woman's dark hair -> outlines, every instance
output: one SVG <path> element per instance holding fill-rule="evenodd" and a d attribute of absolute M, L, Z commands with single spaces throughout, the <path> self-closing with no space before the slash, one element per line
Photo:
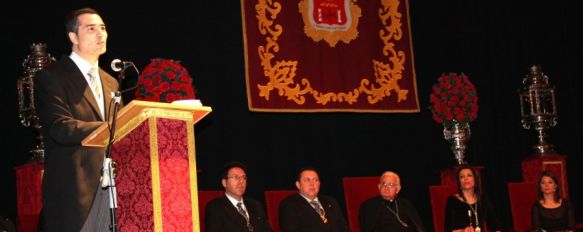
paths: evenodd
<path fill-rule="evenodd" d="M 460 175 L 461 171 L 466 170 L 470 170 L 473 176 L 475 185 L 474 186 L 474 192 L 478 201 L 480 200 L 482 192 L 481 191 L 481 182 L 479 177 L 475 169 L 472 167 L 468 165 L 462 165 L 457 168 L 456 177 L 458 189 L 458 193 L 466 202 L 466 199 L 464 195 L 463 195 L 461 183 L 460 179 Z"/>
<path fill-rule="evenodd" d="M 541 189 L 541 182 L 543 177 L 548 177 L 552 179 L 555 183 L 557 186 L 556 190 L 554 193 L 554 199 L 557 203 L 559 201 L 561 194 L 561 189 L 559 184 L 558 179 L 552 172 L 548 171 L 543 171 L 539 174 L 537 184 L 537 198 L 538 200 L 542 200 L 544 198 L 543 193 Z"/>

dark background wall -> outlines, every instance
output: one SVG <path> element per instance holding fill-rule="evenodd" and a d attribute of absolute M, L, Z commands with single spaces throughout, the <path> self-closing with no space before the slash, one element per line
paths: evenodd
<path fill-rule="evenodd" d="M 521 181 L 520 161 L 528 157 L 535 141 L 534 132 L 521 128 L 517 90 L 529 66 L 539 63 L 556 88 L 559 118 L 557 126 L 549 130 L 551 141 L 561 153 L 567 155 L 569 188 L 579 221 L 583 221 L 583 176 L 580 171 L 583 166 L 582 82 L 581 73 L 582 66 L 583 16 L 575 5 L 577 1 L 410 1 L 410 10 L 417 81 L 421 109 L 420 113 L 400 114 L 335 113 L 254 113 L 247 109 L 240 5 L 239 1 L 159 1 L 155 3 L 139 1 L 60 1 L 35 3 L 24 1 L 13 2 L 16 7 L 5 7 L 1 20 L 3 31 L 0 37 L 4 59 L 2 63 L 6 83 L 0 86 L 4 113 L 0 143 L 4 150 L 0 160 L 0 215 L 16 216 L 15 178 L 13 168 L 26 162 L 34 142 L 32 130 L 19 125 L 17 108 L 16 79 L 22 75 L 21 63 L 29 52 L 30 43 L 45 42 L 51 54 L 58 58 L 70 50 L 64 31 L 64 16 L 72 9 L 89 5 L 100 11 L 109 31 L 108 50 L 99 64 L 109 72 L 109 63 L 115 58 L 131 60 L 142 70 L 152 58 L 160 57 L 181 60 L 193 78 L 198 96 L 204 104 L 212 107 L 214 111 L 196 126 L 196 150 L 200 189 L 219 189 L 219 173 L 223 163 L 236 159 L 249 165 L 249 195 L 262 200 L 262 191 L 268 189 L 292 189 L 297 169 L 308 164 L 321 170 L 322 192 L 336 197 L 343 203 L 341 177 L 378 175 L 385 170 L 393 170 L 401 174 L 404 187 L 402 193 L 416 204 L 428 228 L 432 226 L 428 187 L 439 183 L 439 171 L 454 166 L 455 162 L 448 143 L 443 139 L 442 126 L 434 122 L 427 107 L 431 87 L 442 72 L 465 72 L 478 89 L 480 109 L 478 119 L 471 124 L 472 134 L 466 160 L 471 164 L 485 167 L 483 179 L 487 193 L 493 200 L 503 222 L 510 227 L 511 220 L 506 183 Z M 129 73 L 124 85 L 131 85 L 137 78 Z"/>

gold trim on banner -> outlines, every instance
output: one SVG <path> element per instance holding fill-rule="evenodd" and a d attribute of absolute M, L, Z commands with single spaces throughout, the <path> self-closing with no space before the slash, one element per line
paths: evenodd
<path fill-rule="evenodd" d="M 274 23 L 282 9 L 281 2 L 270 0 L 258 0 L 255 8 L 259 31 L 265 38 L 266 44 L 256 47 L 264 71 L 264 75 L 269 81 L 264 85 L 258 83 L 259 95 L 269 101 L 271 91 L 277 90 L 277 95 L 286 97 L 288 101 L 292 101 L 299 105 L 304 105 L 307 96 L 311 95 L 316 100 L 317 104 L 325 105 L 329 102 L 345 102 L 350 105 L 358 101 L 358 97 L 362 93 L 367 95 L 368 104 L 376 104 L 386 97 L 390 97 L 393 90 L 397 95 L 397 103 L 408 98 L 409 91 L 400 87 L 398 82 L 402 77 L 402 73 L 407 56 L 405 52 L 395 50 L 395 44 L 392 40 L 398 41 L 403 37 L 401 20 L 402 14 L 398 10 L 399 0 L 381 0 L 382 7 L 379 11 L 379 17 L 385 27 L 380 30 L 379 37 L 384 43 L 381 53 L 387 58 L 388 63 L 372 60 L 372 65 L 374 69 L 375 80 L 372 84 L 368 78 L 361 79 L 360 85 L 346 92 L 321 92 L 312 88 L 308 78 L 302 78 L 299 84 L 296 80 L 296 71 L 298 67 L 298 60 L 275 60 L 280 47 L 277 42 L 284 29 L 280 24 Z"/>
<path fill-rule="evenodd" d="M 162 109 L 154 108 L 146 108 L 136 116 L 129 121 L 123 126 L 118 129 L 114 137 L 114 141 L 116 141 L 120 138 L 123 138 L 137 127 L 144 121 L 149 118 L 154 117 L 173 119 L 187 121 L 192 124 L 193 113 L 189 111 L 177 110 Z M 108 140 L 104 140 L 103 144 L 108 144 Z"/>
<path fill-rule="evenodd" d="M 381 100 L 386 96 L 390 96 L 392 90 L 397 93 L 397 103 L 407 99 L 407 96 L 409 91 L 405 89 L 401 89 L 397 82 L 398 80 L 402 79 L 402 71 L 405 69 L 404 64 L 406 61 L 406 55 L 404 51 L 395 51 L 395 44 L 390 40 L 401 40 L 403 35 L 401 26 L 402 26 L 401 20 L 402 14 L 397 10 L 401 1 L 387 0 L 383 0 L 381 1 L 383 8 L 379 10 L 379 16 L 385 28 L 381 29 L 379 35 L 382 41 L 384 42 L 383 53 L 393 65 L 387 64 L 380 61 L 373 60 L 375 75 L 375 82 L 380 85 L 380 87 L 376 87 L 371 84 L 370 89 L 366 87 L 369 83 L 369 79 L 362 79 L 361 82 L 360 91 L 368 94 L 367 99 L 369 103 L 373 104 Z M 391 25 L 386 25 L 389 18 L 390 18 Z"/>
<path fill-rule="evenodd" d="M 187 124 L 188 153 L 189 165 L 190 186 L 191 192 L 192 211 L 193 213 L 192 215 L 193 231 L 200 231 L 199 209 L 198 198 L 197 174 L 195 146 L 194 123 L 191 119 Z"/>
<path fill-rule="evenodd" d="M 150 160 L 151 164 L 152 186 L 153 212 L 154 216 L 154 232 L 162 231 L 163 226 L 162 214 L 161 197 L 160 174 L 159 165 L 159 161 L 157 127 L 157 118 L 153 117 L 149 117 L 148 121 L 149 123 L 150 145 Z"/>
<path fill-rule="evenodd" d="M 361 9 L 351 1 L 348 1 L 350 16 L 352 20 L 350 26 L 347 30 L 334 30 L 334 31 L 318 29 L 313 26 L 310 19 L 311 12 L 309 10 L 309 0 L 303 0 L 298 3 L 299 11 L 302 15 L 303 20 L 304 24 L 304 33 L 309 37 L 316 42 L 318 42 L 323 39 L 327 42 L 330 47 L 334 47 L 340 39 L 347 44 L 358 36 L 357 26 L 359 22 L 359 18 L 361 17 Z"/>

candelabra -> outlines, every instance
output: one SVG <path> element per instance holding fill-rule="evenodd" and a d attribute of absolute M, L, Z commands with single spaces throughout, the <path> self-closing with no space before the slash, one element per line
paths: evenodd
<path fill-rule="evenodd" d="M 529 73 L 522 79 L 523 87 L 519 90 L 521 109 L 521 121 L 523 128 L 528 129 L 533 128 L 537 133 L 537 144 L 533 147 L 535 151 L 535 155 L 542 156 L 556 154 L 552 144 L 548 143 L 546 130 L 557 125 L 557 114 L 555 94 L 555 88 L 549 85 L 549 78 L 541 71 L 541 67 L 537 65 L 534 65 L 529 68 Z"/>
<path fill-rule="evenodd" d="M 46 45 L 43 43 L 34 43 L 30 46 L 31 52 L 23 62 L 22 64 L 23 72 L 22 76 L 18 79 L 17 83 L 18 97 L 19 117 L 21 124 L 25 127 L 31 127 L 35 130 L 36 138 L 36 143 L 34 148 L 30 152 L 32 155 L 32 161 L 37 161 L 44 162 L 44 146 L 42 132 L 42 125 L 36 113 L 34 102 L 34 75 L 40 70 L 48 66 L 52 62 L 56 59 L 46 52 Z"/>

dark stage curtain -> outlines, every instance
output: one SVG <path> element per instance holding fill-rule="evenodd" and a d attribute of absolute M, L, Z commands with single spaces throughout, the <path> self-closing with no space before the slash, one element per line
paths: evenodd
<path fill-rule="evenodd" d="M 443 127 L 432 120 L 428 105 L 431 87 L 443 72 L 464 72 L 476 86 L 480 107 L 477 119 L 471 124 L 472 136 L 468 144 L 467 160 L 471 165 L 484 166 L 482 176 L 485 189 L 504 224 L 510 229 L 511 221 L 506 183 L 522 181 L 520 161 L 528 157 L 535 142 L 534 132 L 521 128 L 518 92 L 522 79 L 531 65 L 539 64 L 557 90 L 558 125 L 549 130 L 550 142 L 563 154 L 567 154 L 569 189 L 578 220 L 583 222 L 583 175 L 579 175 L 583 162 L 582 86 L 581 69 L 583 65 L 583 18 L 576 1 L 444 1 L 410 1 L 411 29 L 420 107 L 420 113 L 396 114 L 344 113 L 265 113 L 249 111 L 246 95 L 241 9 L 239 1 L 183 1 L 171 0 L 153 4 L 138 1 L 118 2 L 44 2 L 35 4 L 21 1 L 6 10 L 16 12 L 15 16 L 1 15 L 3 32 L 0 41 L 4 45 L 4 80 L 11 80 L 1 86 L 2 104 L 6 109 L 0 142 L 5 151 L 0 162 L 0 215 L 16 216 L 14 167 L 24 163 L 34 142 L 33 131 L 20 125 L 17 115 L 16 79 L 22 72 L 21 63 L 29 52 L 29 45 L 34 42 L 46 42 L 50 53 L 57 58 L 69 52 L 63 24 L 64 16 L 70 9 L 90 5 L 100 11 L 109 31 L 108 50 L 99 64 L 107 69 L 112 59 L 132 60 L 141 69 L 154 57 L 181 60 L 191 75 L 199 98 L 214 109 L 212 113 L 196 125 L 196 150 L 200 189 L 220 189 L 220 169 L 227 161 L 240 160 L 249 166 L 248 194 L 261 200 L 266 189 L 293 189 L 297 170 L 304 165 L 314 166 L 320 169 L 323 193 L 334 196 L 343 204 L 342 177 L 379 175 L 385 170 L 394 170 L 400 174 L 403 188 L 401 193 L 416 205 L 427 228 L 432 226 L 428 186 L 439 184 L 439 170 L 455 166 L 455 160 L 442 134 Z M 129 85 L 137 79 L 128 72 L 124 85 Z"/>

